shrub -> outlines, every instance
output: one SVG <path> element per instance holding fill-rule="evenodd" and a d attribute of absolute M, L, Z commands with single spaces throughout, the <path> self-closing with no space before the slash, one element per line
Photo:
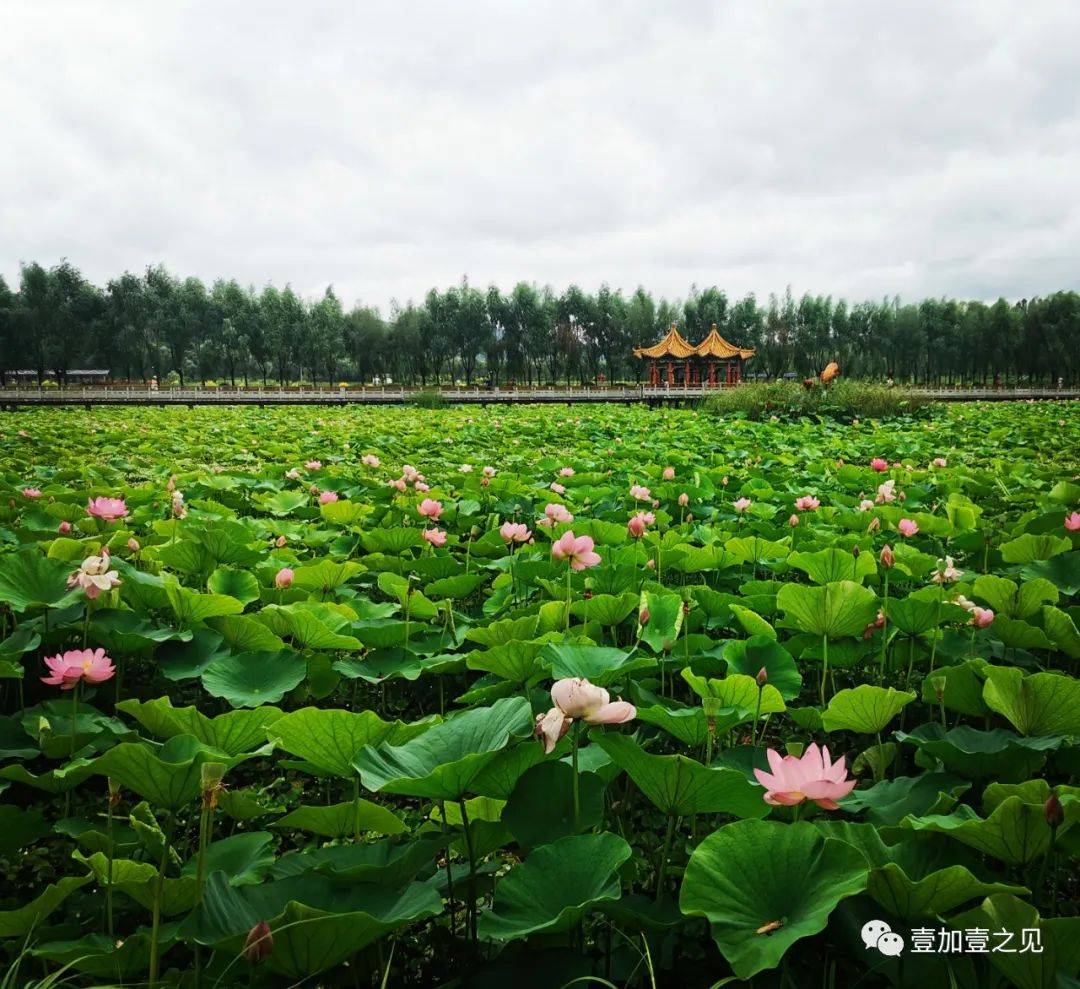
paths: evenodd
<path fill-rule="evenodd" d="M 443 407 L 446 403 L 442 395 L 438 391 L 430 390 L 423 390 L 415 394 L 412 400 L 412 404 L 416 407 L 424 409 L 438 409 Z"/>
<path fill-rule="evenodd" d="M 705 407 L 708 412 L 720 416 L 742 413 L 749 419 L 756 420 L 769 416 L 785 417 L 824 416 L 839 419 L 866 418 L 884 418 L 921 412 L 930 405 L 930 398 L 908 389 L 876 383 L 851 380 L 842 380 L 826 388 L 818 384 L 808 390 L 801 382 L 777 381 L 765 383 L 749 383 L 717 392 L 706 400 Z"/>

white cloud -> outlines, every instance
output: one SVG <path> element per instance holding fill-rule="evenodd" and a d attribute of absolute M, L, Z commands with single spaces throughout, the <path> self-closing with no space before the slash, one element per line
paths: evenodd
<path fill-rule="evenodd" d="M 886 295 L 1023 296 L 1074 286 L 1080 245 L 1080 91 L 1072 55 L 1080 7 L 1050 0 L 949 2 L 685 2 L 660 10 L 646 2 L 412 4 L 8 0 L 0 13 L 0 96 L 6 117 L 0 162 L 0 272 L 13 282 L 21 260 L 70 260 L 96 281 L 161 261 L 176 273 L 292 285 L 312 296 L 331 282 L 348 303 L 419 299 L 432 284 L 532 281 L 594 289 L 602 282 L 682 297 L 692 283 L 763 295 L 786 287 L 862 299 Z"/>

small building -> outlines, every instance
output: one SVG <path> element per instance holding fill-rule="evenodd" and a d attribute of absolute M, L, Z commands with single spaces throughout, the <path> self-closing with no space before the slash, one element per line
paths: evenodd
<path fill-rule="evenodd" d="M 708 334 L 697 346 L 689 343 L 679 332 L 673 323 L 671 328 L 663 339 L 651 347 L 634 349 L 635 358 L 649 361 L 647 378 L 649 386 L 713 387 L 735 385 L 743 380 L 743 364 L 755 355 L 755 349 L 738 347 L 729 343 L 719 333 L 715 323 Z"/>

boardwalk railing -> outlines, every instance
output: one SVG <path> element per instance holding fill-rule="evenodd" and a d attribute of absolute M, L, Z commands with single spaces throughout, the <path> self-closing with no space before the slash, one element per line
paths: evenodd
<path fill-rule="evenodd" d="M 722 387 L 681 387 L 529 388 L 502 389 L 482 388 L 445 388 L 437 391 L 386 387 L 242 389 L 222 388 L 148 388 L 103 386 L 105 387 L 0 388 L 0 407 L 8 410 L 24 406 L 105 405 L 398 405 L 421 401 L 430 396 L 449 404 L 647 403 L 656 404 L 698 400 L 721 391 Z M 1011 389 L 919 389 L 920 393 L 933 400 L 955 401 L 1067 400 L 1080 398 L 1080 389 L 1015 388 Z"/>

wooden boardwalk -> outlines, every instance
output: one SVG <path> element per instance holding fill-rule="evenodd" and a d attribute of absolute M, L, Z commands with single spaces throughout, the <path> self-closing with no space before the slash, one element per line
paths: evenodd
<path fill-rule="evenodd" d="M 77 406 L 180 406 L 243 405 L 264 406 L 287 405 L 363 405 L 380 406 L 413 404 L 428 394 L 418 389 L 366 388 L 334 389 L 159 389 L 97 387 L 93 388 L 0 389 L 0 409 L 7 411 L 30 407 Z M 434 393 L 445 404 L 513 405 L 526 404 L 679 404 L 696 402 L 724 389 L 703 387 L 612 387 L 607 388 L 535 389 L 442 389 Z M 950 402 L 987 401 L 1080 400 L 1080 389 L 1023 389 L 925 389 L 920 392 L 932 400 Z"/>

